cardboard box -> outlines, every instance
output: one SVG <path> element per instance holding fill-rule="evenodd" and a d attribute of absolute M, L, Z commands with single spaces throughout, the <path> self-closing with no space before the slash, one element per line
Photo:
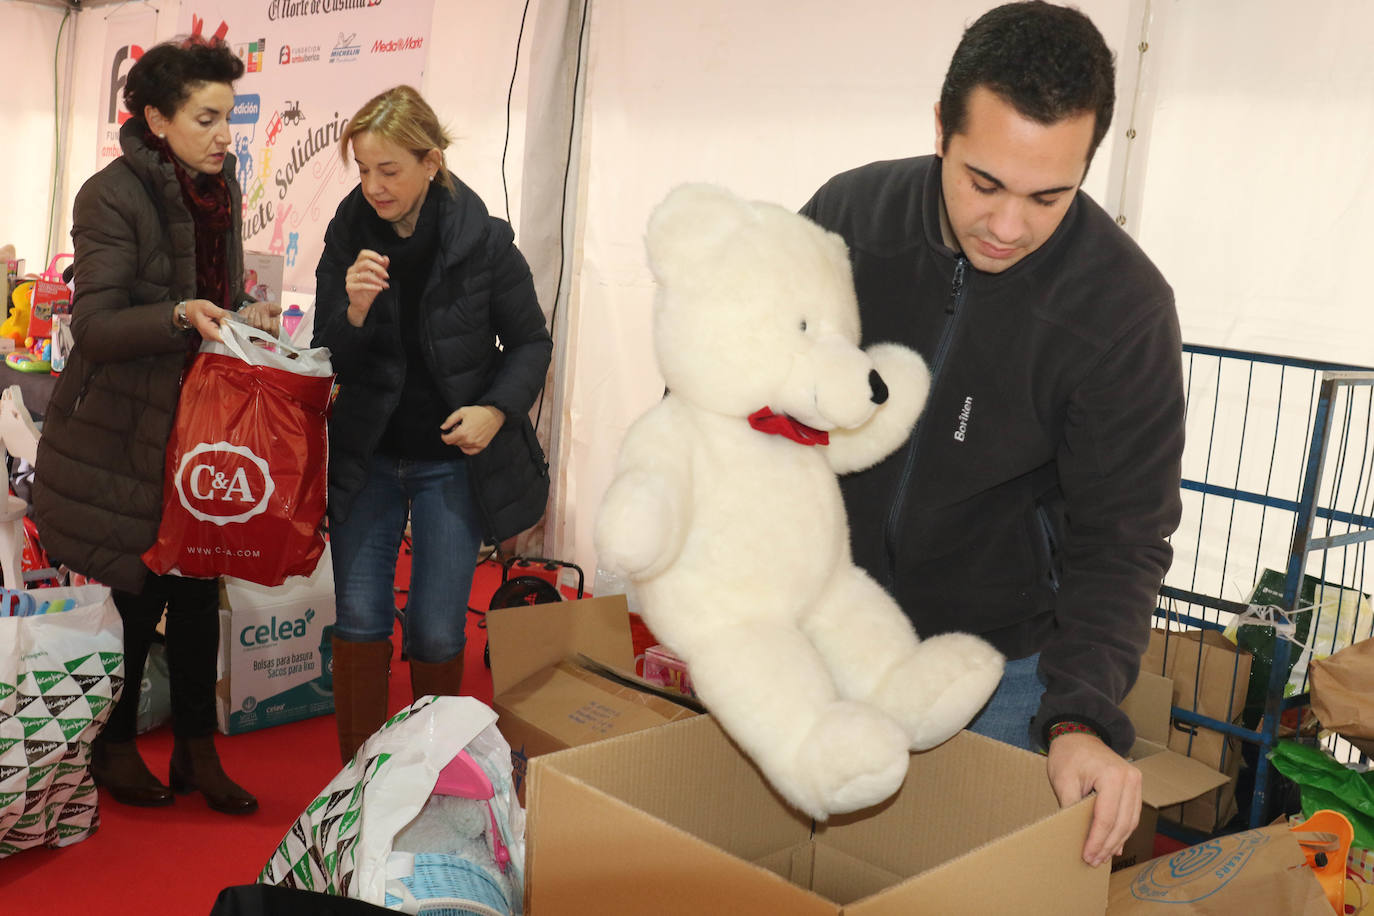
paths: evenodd
<path fill-rule="evenodd" d="M 527 911 L 542 915 L 646 912 L 665 914 L 740 913 L 779 914 L 949 914 L 953 913 L 1084 914 L 1105 912 L 1108 870 L 1088 868 L 1080 858 L 1093 806 L 1089 799 L 1061 811 L 1049 786 L 1042 757 L 966 732 L 933 750 L 913 755 L 906 783 L 890 802 L 816 826 L 784 803 L 709 715 L 687 720 L 532 759 L 527 828 Z"/>
<path fill-rule="evenodd" d="M 498 728 L 511 746 L 516 790 L 523 801 L 527 761 L 534 756 L 648 728 L 698 714 L 683 697 L 669 700 L 667 692 L 633 677 L 634 657 L 627 604 L 623 594 L 606 597 L 490 610 L 487 620 L 493 687 L 493 707 L 498 715 Z"/>
<path fill-rule="evenodd" d="M 1129 755 L 1142 774 L 1142 811 L 1139 825 L 1123 846 L 1123 853 L 1113 858 L 1111 868 L 1115 871 L 1152 859 L 1154 838 L 1161 809 L 1195 799 L 1226 783 L 1229 777 L 1198 760 L 1169 749 L 1171 707 L 1175 693 L 1174 683 L 1170 679 L 1142 670 L 1133 689 L 1120 705 L 1134 724 L 1138 735 Z"/>
<path fill-rule="evenodd" d="M 1215 630 L 1168 632 L 1155 629 L 1141 664 L 1142 671 L 1163 675 L 1174 681 L 1172 704 L 1223 721 L 1240 721 L 1251 672 L 1252 656 Z M 1237 812 L 1234 787 L 1241 764 L 1241 741 L 1213 730 L 1181 722 L 1172 722 L 1166 743 L 1171 751 L 1195 759 L 1228 777 L 1220 787 L 1182 805 L 1161 810 L 1160 817 L 1207 834 L 1227 824 Z"/>
<path fill-rule="evenodd" d="M 334 586 L 329 546 L 310 577 L 290 577 L 281 586 L 269 587 L 230 577 L 221 578 L 219 680 L 216 693 L 219 730 L 225 734 L 236 734 L 333 712 L 331 641 L 335 612 Z"/>

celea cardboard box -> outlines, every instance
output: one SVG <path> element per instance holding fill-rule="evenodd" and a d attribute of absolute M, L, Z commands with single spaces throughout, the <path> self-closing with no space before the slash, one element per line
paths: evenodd
<path fill-rule="evenodd" d="M 691 700 L 633 678 L 634 655 L 627 604 L 623 594 L 604 597 L 490 610 L 487 620 L 493 687 L 493 707 L 498 714 L 498 728 L 511 746 L 517 791 L 523 798 L 527 760 L 538 755 L 656 726 L 698 714 Z"/>
<path fill-rule="evenodd" d="M 269 587 L 230 577 L 221 580 L 219 681 L 217 687 L 218 726 L 223 734 L 235 734 L 333 712 L 330 648 L 335 608 L 331 555 L 328 546 L 310 577 L 290 577 L 281 586 Z"/>
<path fill-rule="evenodd" d="M 1046 780 L 1044 758 L 967 732 L 930 751 L 912 755 L 907 781 L 887 803 L 817 825 L 785 804 L 710 716 L 698 717 L 533 759 L 527 803 L 527 911 L 537 915 L 618 913 L 731 914 L 1091 914 L 1105 912 L 1108 870 L 1088 868 L 1080 857 L 1091 814 L 1090 800 L 1061 810 Z"/>

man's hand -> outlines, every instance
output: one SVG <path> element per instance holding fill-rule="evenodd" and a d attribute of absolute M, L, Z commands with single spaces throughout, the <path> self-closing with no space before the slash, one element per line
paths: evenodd
<path fill-rule="evenodd" d="M 1091 792 L 1096 792 L 1091 826 L 1083 851 L 1083 859 L 1088 865 L 1096 866 L 1109 862 L 1112 856 L 1121 852 L 1123 844 L 1138 824 L 1141 807 L 1141 773 L 1136 767 L 1119 756 L 1098 737 L 1083 733 L 1068 733 L 1053 739 L 1049 745 L 1047 766 L 1050 783 L 1062 807 L 1075 803 Z"/>

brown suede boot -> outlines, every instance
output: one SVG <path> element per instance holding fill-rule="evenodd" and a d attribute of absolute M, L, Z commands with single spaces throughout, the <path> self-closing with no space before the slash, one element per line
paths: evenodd
<path fill-rule="evenodd" d="M 108 742 L 98 737 L 92 744 L 91 773 L 96 785 L 107 790 L 116 801 L 126 805 L 146 807 L 171 805 L 174 800 L 171 790 L 154 776 L 141 757 L 133 740 L 121 742 Z"/>
<path fill-rule="evenodd" d="M 452 696 L 460 696 L 464 662 L 464 655 L 460 653 L 454 657 L 440 663 L 427 663 L 411 658 L 409 664 L 413 698 L 417 700 L 427 695 Z"/>
<path fill-rule="evenodd" d="M 347 641 L 334 636 L 332 640 L 332 677 L 336 722 L 342 763 L 347 764 L 367 738 L 386 721 L 388 705 L 388 680 L 393 647 L 389 640 L 362 642 Z"/>
<path fill-rule="evenodd" d="M 211 736 L 188 738 L 175 737 L 170 765 L 169 782 L 173 790 L 182 794 L 199 790 L 212 810 L 230 814 L 247 814 L 257 810 L 258 803 L 255 797 L 231 780 L 223 770 L 214 742 Z"/>

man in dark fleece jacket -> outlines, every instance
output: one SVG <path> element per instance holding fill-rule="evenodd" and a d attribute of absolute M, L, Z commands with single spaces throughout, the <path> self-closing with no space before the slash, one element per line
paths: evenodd
<path fill-rule="evenodd" d="M 802 212 L 845 238 L 851 249 L 865 340 L 906 343 L 922 354 L 933 372 L 930 399 L 908 445 L 874 468 L 844 480 L 855 558 L 895 595 L 923 637 L 954 629 L 983 635 L 1011 660 L 998 691 L 970 729 L 1046 753 L 1049 781 L 1064 806 L 1096 792 L 1094 816 L 1082 856 L 1091 865 L 1107 863 L 1139 822 L 1140 773 L 1123 758 L 1135 735 L 1118 705 L 1136 678 L 1179 515 L 1184 406 L 1178 321 L 1170 288 L 1148 259 L 1106 213 L 1078 189 L 1111 118 L 1115 98 L 1113 56 L 1092 22 L 1075 10 L 1032 1 L 998 6 L 969 27 L 955 52 L 936 109 L 936 156 L 867 165 L 831 179 Z"/>

